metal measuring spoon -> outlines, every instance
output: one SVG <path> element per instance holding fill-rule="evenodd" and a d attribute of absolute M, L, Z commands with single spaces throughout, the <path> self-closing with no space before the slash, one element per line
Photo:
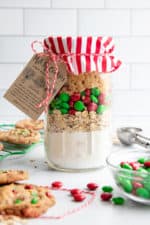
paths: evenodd
<path fill-rule="evenodd" d="M 148 138 L 139 134 L 142 130 L 141 128 L 131 127 L 125 127 L 121 128 L 118 128 L 117 131 L 117 136 L 121 143 L 125 145 L 129 146 L 133 144 L 138 144 L 145 148 L 149 148 L 150 150 L 150 138 Z"/>

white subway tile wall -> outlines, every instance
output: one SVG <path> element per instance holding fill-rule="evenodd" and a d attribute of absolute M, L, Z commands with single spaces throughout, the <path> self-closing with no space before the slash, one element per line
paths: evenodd
<path fill-rule="evenodd" d="M 123 64 L 119 70 L 112 74 L 113 94 L 113 118 L 116 122 L 124 124 L 129 121 L 130 125 L 137 117 L 139 122 L 145 118 L 146 122 L 150 117 L 150 104 L 147 102 L 150 95 L 150 28 L 149 24 L 150 18 L 150 0 L 60 0 L 0 0 L 0 101 L 1 111 L 0 115 L 5 115 L 6 118 L 18 117 L 24 117 L 26 116 L 9 103 L 2 97 L 5 91 L 21 71 L 25 63 L 32 57 L 31 42 L 35 40 L 42 40 L 48 35 L 61 35 L 65 36 L 70 35 L 74 36 L 81 35 L 91 35 L 95 36 L 100 35 L 110 35 L 114 37 L 116 48 L 115 54 L 122 60 Z"/>

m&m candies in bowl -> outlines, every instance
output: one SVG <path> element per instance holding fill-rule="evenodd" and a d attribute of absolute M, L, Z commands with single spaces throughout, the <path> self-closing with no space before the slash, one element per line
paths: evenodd
<path fill-rule="evenodd" d="M 145 204 L 150 205 L 150 151 L 141 149 L 137 150 L 129 149 L 130 150 L 125 149 L 121 150 L 114 151 L 107 157 L 106 161 L 108 166 L 112 173 L 115 180 L 115 182 L 123 194 L 129 198 L 137 202 Z"/>

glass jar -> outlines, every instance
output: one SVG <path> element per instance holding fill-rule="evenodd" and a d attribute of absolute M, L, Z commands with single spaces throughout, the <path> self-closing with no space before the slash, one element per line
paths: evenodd
<path fill-rule="evenodd" d="M 63 171 L 82 171 L 96 169 L 100 168 L 104 166 L 106 157 L 110 151 L 111 147 L 111 131 L 110 133 L 111 123 L 110 119 L 111 117 L 111 94 L 110 73 L 97 71 L 91 67 L 88 71 L 78 71 L 78 73 L 68 72 L 67 78 L 68 76 L 67 82 L 61 89 L 50 104 L 49 106 L 49 110 L 46 116 L 45 137 L 45 150 L 48 163 L 51 168 Z M 75 68 L 74 61 L 78 64 L 77 59 L 79 56 L 75 54 L 69 57 L 68 62 L 71 62 L 70 67 Z M 80 57 L 81 67 L 83 62 L 94 57 L 93 54 L 88 54 L 88 58 L 87 60 L 87 55 Z M 97 56 L 97 61 L 99 60 Z"/>

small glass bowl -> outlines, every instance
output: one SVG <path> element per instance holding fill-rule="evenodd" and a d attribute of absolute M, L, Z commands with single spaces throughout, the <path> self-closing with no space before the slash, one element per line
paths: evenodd
<path fill-rule="evenodd" d="M 122 162 L 134 162 L 141 158 L 143 158 L 149 161 L 150 161 L 150 151 L 141 149 L 137 150 L 131 149 L 120 149 L 122 150 L 117 150 L 110 153 L 106 159 L 106 162 L 109 168 L 113 175 L 115 181 L 117 185 L 123 194 L 134 201 L 148 205 L 150 205 L 150 170 L 148 171 L 141 171 L 125 169 L 120 166 L 121 161 Z"/>

